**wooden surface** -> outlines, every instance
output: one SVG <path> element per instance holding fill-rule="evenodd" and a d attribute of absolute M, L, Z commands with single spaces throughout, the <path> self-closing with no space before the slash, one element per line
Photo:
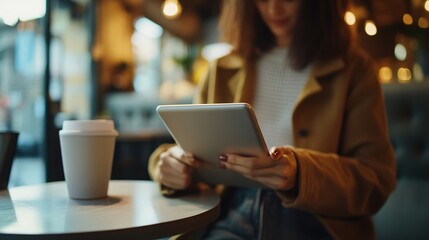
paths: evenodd
<path fill-rule="evenodd" d="M 44 184 L 19 187 L 0 191 L 0 239 L 128 239 L 151 239 L 171 236 L 204 226 L 215 220 L 219 214 L 219 197 L 211 191 L 186 195 L 175 198 L 166 198 L 160 194 L 158 184 L 150 181 L 119 181 L 111 180 L 109 187 L 108 198 L 93 200 L 74 200 L 69 198 L 65 182 L 55 182 Z"/>

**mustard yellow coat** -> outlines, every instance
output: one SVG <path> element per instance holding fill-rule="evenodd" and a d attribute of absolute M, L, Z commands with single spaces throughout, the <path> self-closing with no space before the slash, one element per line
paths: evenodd
<path fill-rule="evenodd" d="M 379 210 L 395 187 L 396 181 L 396 167 L 393 150 L 389 140 L 386 125 L 384 102 L 381 89 L 371 59 L 358 49 L 352 49 L 343 57 L 327 61 L 316 61 L 307 82 L 295 106 L 292 117 L 294 136 L 294 151 L 297 158 L 299 171 L 298 178 L 298 195 L 285 192 L 277 192 L 285 207 L 296 208 L 313 213 L 325 226 L 335 239 L 375 239 L 371 216 Z M 245 102 L 252 103 L 255 84 L 255 66 L 246 66 L 240 57 L 233 55 L 228 55 L 211 64 L 206 78 L 200 83 L 198 94 L 194 101 L 198 103 Z M 169 146 L 161 146 L 150 158 L 149 171 L 153 179 L 157 179 L 158 170 L 155 166 L 160 152 Z"/>

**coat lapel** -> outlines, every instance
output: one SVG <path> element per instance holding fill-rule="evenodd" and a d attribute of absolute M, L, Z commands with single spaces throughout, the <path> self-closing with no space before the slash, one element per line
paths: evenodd
<path fill-rule="evenodd" d="M 296 105 L 297 106 L 305 99 L 311 95 L 323 90 L 322 88 L 321 81 L 322 77 L 335 72 L 339 70 L 345 66 L 343 59 L 339 57 L 329 61 L 318 61 L 316 62 L 307 82 L 303 90 L 299 96 Z"/>
<path fill-rule="evenodd" d="M 250 102 L 249 99 L 251 99 L 253 95 L 254 85 L 253 80 L 249 79 L 252 75 L 247 72 L 248 67 L 246 67 L 243 60 L 239 57 L 235 55 L 229 55 L 228 57 L 222 58 L 219 62 L 219 66 L 223 71 L 233 72 L 233 76 L 227 79 L 227 85 L 229 89 L 233 94 L 234 98 L 233 99 L 234 102 Z"/>

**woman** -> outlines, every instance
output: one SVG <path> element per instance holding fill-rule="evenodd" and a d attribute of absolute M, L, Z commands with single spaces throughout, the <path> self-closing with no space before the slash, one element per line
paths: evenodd
<path fill-rule="evenodd" d="M 270 150 L 270 157 L 260 158 L 225 153 L 219 156 L 219 167 L 240 173 L 267 186 L 271 190 L 227 188 L 222 191 L 222 216 L 205 231 L 203 239 L 371 239 L 375 237 L 371 217 L 383 204 L 394 188 L 396 169 L 393 152 L 387 133 L 382 92 L 370 59 L 353 45 L 347 25 L 343 21 L 344 2 L 340 0 L 313 1 L 309 0 L 228 0 L 224 3 L 220 23 L 224 40 L 232 45 L 233 52 L 213 63 L 205 80 L 201 83 L 196 102 L 201 103 L 232 102 L 248 102 L 254 106 L 260 126 Z M 160 182 L 165 195 L 193 187 L 192 171 L 200 165 L 197 159 L 177 146 L 164 145 L 154 152 L 150 161 L 150 172 L 153 179 Z"/>

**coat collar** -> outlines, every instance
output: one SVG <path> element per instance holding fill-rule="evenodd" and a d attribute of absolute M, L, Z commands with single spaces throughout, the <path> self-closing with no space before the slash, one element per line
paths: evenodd
<path fill-rule="evenodd" d="M 244 65 L 244 61 L 239 55 L 233 54 L 229 54 L 219 59 L 218 60 L 218 66 L 222 68 L 229 69 L 237 69 L 237 70 L 243 67 Z"/>
<path fill-rule="evenodd" d="M 311 72 L 308 80 L 303 90 L 298 98 L 297 105 L 304 99 L 309 96 L 322 90 L 321 81 L 322 81 L 322 77 L 330 74 L 342 69 L 345 65 L 343 58 L 337 57 L 330 60 L 319 60 L 314 63 L 314 66 Z"/>
<path fill-rule="evenodd" d="M 314 67 L 312 71 L 312 75 L 317 78 L 330 74 L 339 70 L 343 68 L 345 65 L 344 61 L 342 57 L 337 57 L 330 60 L 323 60 L 325 61 L 320 60 L 316 61 Z"/>

